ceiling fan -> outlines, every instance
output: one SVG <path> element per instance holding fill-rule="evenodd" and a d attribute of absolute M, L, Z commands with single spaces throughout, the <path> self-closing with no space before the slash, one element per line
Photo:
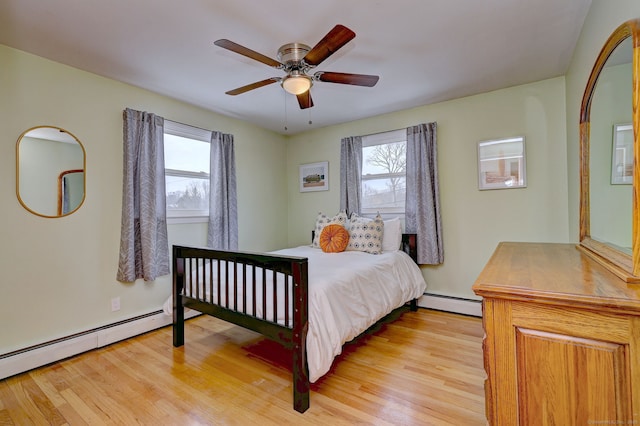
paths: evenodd
<path fill-rule="evenodd" d="M 284 71 L 287 74 L 283 77 L 272 77 L 225 92 L 229 95 L 238 95 L 279 81 L 286 92 L 296 95 L 301 110 L 314 106 L 309 90 L 315 81 L 371 87 L 378 83 L 379 77 L 375 75 L 369 75 L 322 71 L 318 71 L 309 76 L 308 72 L 317 66 L 355 37 L 355 32 L 342 25 L 336 25 L 313 48 L 301 43 L 291 43 L 280 46 L 277 55 L 278 61 L 226 39 L 220 39 L 213 43 L 218 46 Z"/>

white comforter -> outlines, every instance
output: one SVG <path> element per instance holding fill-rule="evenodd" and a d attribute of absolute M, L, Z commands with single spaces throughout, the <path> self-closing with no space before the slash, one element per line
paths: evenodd
<path fill-rule="evenodd" d="M 353 339 L 394 309 L 413 299 L 421 296 L 426 288 L 426 284 L 418 267 L 407 254 L 401 251 L 384 252 L 378 255 L 354 251 L 347 251 L 340 253 L 325 253 L 320 249 L 306 246 L 271 252 L 275 254 L 308 257 L 309 323 L 307 341 L 307 360 L 309 369 L 310 381 L 315 382 L 329 370 L 335 357 L 341 353 L 343 344 Z M 172 315 L 172 297 L 164 303 L 164 310 L 168 315 Z"/>

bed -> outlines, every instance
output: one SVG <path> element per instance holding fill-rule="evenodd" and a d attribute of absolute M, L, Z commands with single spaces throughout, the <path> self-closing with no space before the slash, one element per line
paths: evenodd
<path fill-rule="evenodd" d="M 328 372 L 336 355 L 341 353 L 343 344 L 355 338 L 391 312 L 408 304 L 411 310 L 417 310 L 417 300 L 425 291 L 426 285 L 416 262 L 416 234 L 402 234 L 400 250 L 385 251 L 375 255 L 358 251 L 345 251 L 341 253 L 326 253 L 312 246 L 303 246 L 266 253 L 235 252 L 180 246 L 173 246 L 173 295 L 165 302 L 164 311 L 173 315 L 173 346 L 178 347 L 184 344 L 184 326 L 185 308 L 196 310 L 252 330 L 278 342 L 292 352 L 293 394 L 293 408 L 302 413 L 308 409 L 310 384 Z"/>

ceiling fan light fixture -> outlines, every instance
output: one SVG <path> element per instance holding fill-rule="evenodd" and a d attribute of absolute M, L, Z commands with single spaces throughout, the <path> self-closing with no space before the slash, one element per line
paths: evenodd
<path fill-rule="evenodd" d="M 307 92 L 311 88 L 312 84 L 311 78 L 309 76 L 298 74 L 291 74 L 283 79 L 281 84 L 284 90 L 293 95 L 298 95 Z"/>

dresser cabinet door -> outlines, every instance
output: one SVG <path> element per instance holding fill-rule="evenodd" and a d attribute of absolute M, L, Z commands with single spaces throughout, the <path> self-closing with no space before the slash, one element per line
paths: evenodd
<path fill-rule="evenodd" d="M 640 337 L 638 317 L 563 306 L 554 306 L 516 301 L 484 299 L 485 342 L 484 347 L 488 383 L 486 395 L 488 420 L 493 425 L 576 425 L 599 424 L 640 424 Z"/>
<path fill-rule="evenodd" d="M 630 406 L 631 398 L 629 384 L 628 345 L 581 338 L 560 334 L 520 328 L 516 328 L 517 379 L 519 415 L 520 425 L 577 425 L 600 424 L 627 424 L 626 420 L 630 419 Z"/>

